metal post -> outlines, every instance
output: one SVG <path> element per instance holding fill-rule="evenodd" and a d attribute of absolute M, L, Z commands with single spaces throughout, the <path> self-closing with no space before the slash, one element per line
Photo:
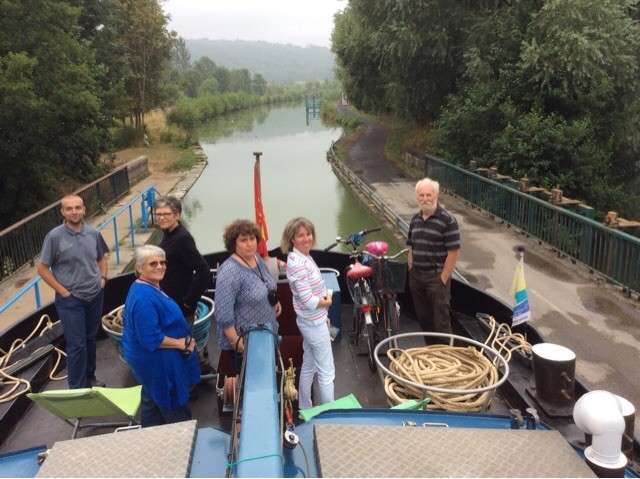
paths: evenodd
<path fill-rule="evenodd" d="M 117 224 L 116 217 L 113 218 L 114 237 L 116 254 L 116 263 L 120 265 L 119 245 L 117 229 Z"/>
<path fill-rule="evenodd" d="M 129 215 L 130 225 L 131 245 L 133 247 L 135 247 L 135 236 L 134 225 L 133 220 L 132 205 L 128 205 Z"/>

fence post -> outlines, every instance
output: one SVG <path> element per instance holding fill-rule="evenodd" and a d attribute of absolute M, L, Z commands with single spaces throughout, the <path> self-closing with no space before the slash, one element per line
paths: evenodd
<path fill-rule="evenodd" d="M 119 241 L 118 239 L 117 224 L 115 216 L 113 219 L 114 237 L 115 246 L 116 252 L 116 264 L 120 265 L 119 246 Z"/>

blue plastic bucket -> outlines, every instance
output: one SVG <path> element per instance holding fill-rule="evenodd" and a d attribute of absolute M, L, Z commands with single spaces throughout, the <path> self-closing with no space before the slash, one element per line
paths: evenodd
<path fill-rule="evenodd" d="M 203 295 L 197 305 L 196 314 L 196 319 L 194 323 L 192 335 L 196 342 L 199 351 L 207 344 L 209 337 L 209 331 L 211 326 L 211 322 L 214 312 L 214 301 Z M 122 343 L 122 334 L 111 330 L 102 324 L 103 329 L 111 340 L 121 359 L 126 362 L 124 359 L 124 351 Z M 114 316 L 125 306 L 123 304 L 108 314 Z"/>

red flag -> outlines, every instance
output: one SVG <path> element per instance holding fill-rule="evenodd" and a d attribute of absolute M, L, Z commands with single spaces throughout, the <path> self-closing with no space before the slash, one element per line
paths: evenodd
<path fill-rule="evenodd" d="M 268 258 L 268 251 L 267 246 L 268 234 L 265 215 L 264 212 L 261 195 L 261 190 L 260 169 L 259 158 L 257 158 L 254 165 L 254 191 L 255 211 L 256 223 L 261 231 L 262 240 L 258 243 L 257 250 L 260 255 L 264 258 Z"/>

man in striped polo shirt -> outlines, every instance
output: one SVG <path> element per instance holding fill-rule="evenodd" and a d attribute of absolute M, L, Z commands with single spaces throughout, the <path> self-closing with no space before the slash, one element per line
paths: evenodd
<path fill-rule="evenodd" d="M 409 283 L 418 321 L 424 332 L 452 333 L 450 318 L 450 291 L 451 275 L 456 263 L 461 245 L 457 220 L 438 203 L 439 182 L 426 178 L 417 182 L 415 189 L 417 202 L 421 210 L 411 219 L 407 242 L 409 249 Z M 435 338 L 425 338 L 426 344 L 448 343 L 447 339 Z"/>

